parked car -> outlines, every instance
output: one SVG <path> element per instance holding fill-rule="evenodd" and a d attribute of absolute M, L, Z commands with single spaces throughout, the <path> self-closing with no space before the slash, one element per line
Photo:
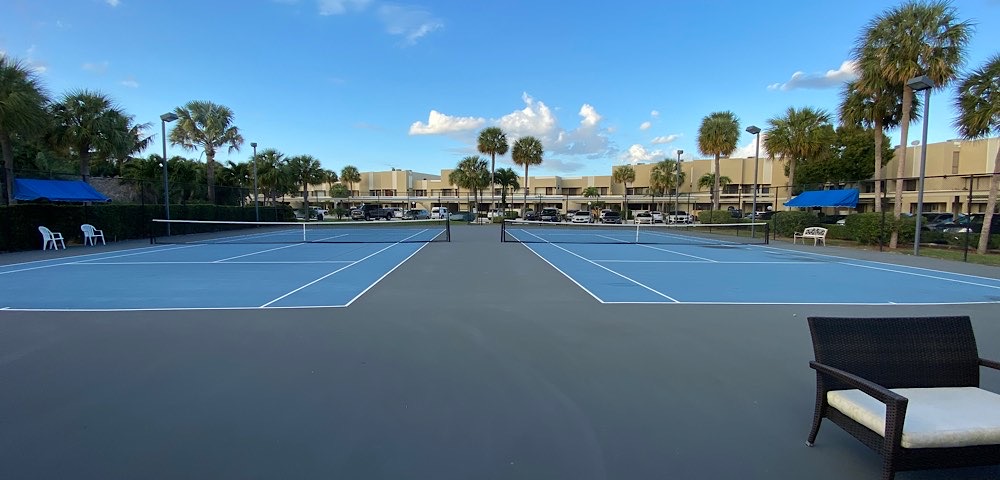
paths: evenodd
<path fill-rule="evenodd" d="M 602 214 L 600 221 L 605 224 L 622 224 L 622 218 L 620 212 L 611 211 L 607 211 Z"/>
<path fill-rule="evenodd" d="M 685 211 L 672 211 L 667 213 L 667 223 L 691 223 L 693 220 L 691 216 Z"/>
<path fill-rule="evenodd" d="M 403 208 L 397 207 L 390 207 L 392 208 L 388 208 L 385 210 L 391 211 L 395 219 L 396 218 L 403 218 L 405 211 Z"/>
<path fill-rule="evenodd" d="M 539 221 L 557 222 L 561 222 L 561 216 L 558 209 L 554 208 L 542 208 L 540 214 Z"/>
<path fill-rule="evenodd" d="M 581 210 L 574 213 L 571 219 L 571 223 L 592 223 L 592 216 L 590 212 L 585 210 Z"/>
<path fill-rule="evenodd" d="M 523 220 L 530 221 L 538 221 L 539 217 L 537 213 L 532 210 L 526 210 L 523 217 Z"/>
<path fill-rule="evenodd" d="M 970 216 L 961 217 L 958 221 L 944 225 L 943 231 L 949 233 L 981 233 L 983 228 L 985 218 L 985 214 L 981 213 L 977 213 Z M 994 214 L 991 222 L 990 233 L 995 232 L 1000 233 L 1000 214 Z"/>
<path fill-rule="evenodd" d="M 648 212 L 640 212 L 635 215 L 635 224 L 653 224 L 654 222 L 653 215 Z"/>
<path fill-rule="evenodd" d="M 390 220 L 395 217 L 392 209 L 383 208 L 377 205 L 371 204 L 363 204 L 351 210 L 351 220 L 366 220 L 381 219 Z"/>
<path fill-rule="evenodd" d="M 411 220 L 430 219 L 430 214 L 427 210 L 423 209 L 411 209 L 403 213 L 403 220 Z"/>
<path fill-rule="evenodd" d="M 664 223 L 665 221 L 665 217 L 663 213 L 658 211 L 652 211 L 650 213 L 652 217 L 653 223 Z"/>
<path fill-rule="evenodd" d="M 965 214 L 955 215 L 951 213 L 936 213 L 932 214 L 925 214 L 925 219 L 922 225 L 922 230 L 942 230 L 948 226 L 956 226 L 954 224 L 960 224 L 967 223 Z"/>
<path fill-rule="evenodd" d="M 448 207 L 442 207 L 432 207 L 430 213 L 430 219 L 444 219 L 448 218 Z"/>

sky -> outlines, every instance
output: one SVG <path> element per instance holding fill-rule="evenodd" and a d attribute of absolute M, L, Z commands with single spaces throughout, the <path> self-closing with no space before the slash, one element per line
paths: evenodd
<path fill-rule="evenodd" d="M 697 152 L 697 131 L 702 118 L 715 111 L 734 111 L 742 126 L 765 124 L 791 107 L 821 107 L 835 116 L 842 83 L 854 77 L 850 53 L 864 23 L 900 2 L 876 0 L 736 2 L 727 0 L 629 1 L 622 2 L 527 0 L 497 2 L 416 0 L 399 3 L 377 0 L 247 0 L 240 2 L 193 0 L 1 0 L 0 52 L 28 62 L 54 99 L 76 89 L 105 92 L 140 123 L 151 122 L 157 137 L 150 153 L 160 152 L 159 115 L 195 99 L 228 105 L 246 142 L 239 152 L 219 152 L 216 161 L 251 159 L 250 142 L 291 155 L 312 154 L 329 170 L 353 164 L 362 171 L 405 169 L 434 174 L 476 153 L 477 132 L 488 126 L 501 126 L 511 143 L 528 134 L 540 139 L 545 147 L 543 164 L 530 170 L 531 175 L 608 175 L 614 165 L 656 162 L 665 158 L 708 158 Z M 1000 49 L 1000 0 L 962 0 L 954 3 L 960 18 L 976 24 L 964 69 L 977 68 Z M 932 92 L 928 143 L 955 139 L 953 85 Z M 753 156 L 753 136 L 743 132 L 736 157 Z M 920 123 L 912 126 L 907 143 L 920 139 Z M 168 145 L 168 155 L 200 156 Z M 509 154 L 497 158 L 497 168 L 513 165 Z M 892 144 L 900 144 L 899 131 L 891 131 Z"/>

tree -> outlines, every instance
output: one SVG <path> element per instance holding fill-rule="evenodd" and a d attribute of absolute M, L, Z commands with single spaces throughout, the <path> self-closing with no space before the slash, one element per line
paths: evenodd
<path fill-rule="evenodd" d="M 716 177 L 715 173 L 706 173 L 699 178 L 697 186 L 699 190 L 704 188 L 708 188 L 711 190 L 717 188 L 724 188 L 731 183 L 730 177 L 726 176 Z M 718 210 L 718 208 L 713 208 L 713 210 Z"/>
<path fill-rule="evenodd" d="M 518 139 L 514 144 L 512 151 L 512 158 L 515 164 L 525 168 L 524 203 L 522 210 L 527 206 L 528 184 L 528 169 L 530 165 L 540 165 L 543 160 L 544 149 L 541 142 L 533 136 L 527 136 Z"/>
<path fill-rule="evenodd" d="M 486 167 L 486 161 L 478 156 L 469 156 L 461 160 L 455 169 L 449 175 L 449 182 L 461 188 L 465 188 L 471 190 L 477 206 L 478 204 L 478 192 L 489 180 L 489 171 Z M 470 212 L 474 209 L 470 205 Z"/>
<path fill-rule="evenodd" d="M 625 187 L 625 192 L 623 206 L 623 211 L 624 219 L 628 220 L 628 211 L 627 196 L 628 184 L 635 181 L 635 169 L 630 165 L 622 165 L 614 168 L 612 174 L 613 181 L 619 183 L 623 183 Z"/>
<path fill-rule="evenodd" d="M 330 187 L 329 194 L 331 198 L 338 199 L 346 198 L 350 197 L 350 191 L 347 186 L 346 186 L 341 183 L 335 183 Z M 340 200 L 335 200 L 335 204 L 334 213 L 337 215 L 338 219 L 342 217 L 345 210 L 339 206 Z"/>
<path fill-rule="evenodd" d="M 902 90 L 886 83 L 876 84 L 872 81 L 864 88 L 857 82 L 847 82 L 844 87 L 840 109 L 841 123 L 871 129 L 874 139 L 874 191 L 876 199 L 882 199 L 882 167 L 891 159 L 884 157 L 883 152 L 892 150 L 886 147 L 888 140 L 883 131 L 898 126 L 902 118 Z M 875 201 L 875 211 L 879 213 L 882 209 L 881 201 Z M 919 109 L 913 107 L 911 114 L 911 119 Z M 917 103 L 915 98 L 910 100 L 916 107 Z"/>
<path fill-rule="evenodd" d="M 912 1 L 886 10 L 869 22 L 857 42 L 854 51 L 859 77 L 857 82 L 864 91 L 877 91 L 879 87 L 886 84 L 902 89 L 902 118 L 900 123 L 901 145 L 907 145 L 909 123 L 913 106 L 913 89 L 905 84 L 909 79 L 926 74 L 939 88 L 945 86 L 956 77 L 958 68 L 962 65 L 973 26 L 969 21 L 958 21 L 955 10 L 947 1 Z M 894 215 L 897 219 L 901 217 L 903 182 L 898 180 L 896 184 L 894 208 Z M 905 175 L 906 149 L 902 148 L 896 178 L 901 179 Z M 890 240 L 890 248 L 896 248 L 899 232 L 893 231 Z"/>
<path fill-rule="evenodd" d="M 179 118 L 170 132 L 169 137 L 171 144 L 180 146 L 185 149 L 190 150 L 202 149 L 206 157 L 206 183 L 208 191 L 208 199 L 210 203 L 215 203 L 215 156 L 219 148 L 227 147 L 229 153 L 238 151 L 244 140 L 240 134 L 238 128 L 233 125 L 233 111 L 227 107 L 208 101 L 192 101 L 181 107 L 177 107 L 174 112 Z"/>
<path fill-rule="evenodd" d="M 788 186 L 787 197 L 791 198 L 795 184 L 795 172 L 797 162 L 803 162 L 817 159 L 830 151 L 830 147 L 834 141 L 833 128 L 829 121 L 830 117 L 825 111 L 807 107 L 800 109 L 789 107 L 784 115 L 769 119 L 764 140 L 765 148 L 772 159 L 777 155 L 787 162 L 788 172 Z"/>
<path fill-rule="evenodd" d="M 698 147 L 702 154 L 714 155 L 714 172 L 720 172 L 720 159 L 722 155 L 731 155 L 736 149 L 740 134 L 739 120 L 732 112 L 725 111 L 721 112 L 714 112 L 703 118 L 698 134 Z M 716 182 L 712 192 L 713 210 L 719 210 L 721 186 Z"/>
<path fill-rule="evenodd" d="M 501 186 L 501 202 L 506 210 L 507 204 L 507 194 L 509 188 L 513 195 L 513 192 L 520 187 L 517 174 L 512 168 L 501 168 L 495 172 L 494 181 Z"/>
<path fill-rule="evenodd" d="M 13 194 L 14 160 L 12 136 L 28 136 L 42 129 L 47 121 L 46 106 L 49 100 L 37 77 L 26 64 L 0 53 L 0 149 L 2 153 L 3 167 L 0 172 L 3 178 L 0 188 L 4 189 L 4 201 L 8 204 L 14 203 Z"/>
<path fill-rule="evenodd" d="M 323 182 L 325 172 L 319 160 L 310 155 L 298 155 L 290 158 L 287 163 L 287 168 L 290 175 L 302 189 L 303 205 L 306 220 L 308 217 L 309 207 L 308 196 L 308 185 Z"/>
<path fill-rule="evenodd" d="M 284 168 L 286 162 L 282 153 L 273 148 L 269 148 L 258 152 L 258 162 L 257 171 L 259 188 L 263 193 L 264 198 L 270 198 L 274 206 L 277 202 L 277 197 L 282 196 L 294 189 L 294 180 L 287 175 L 287 169 Z"/>
<path fill-rule="evenodd" d="M 86 183 L 91 175 L 91 159 L 94 154 L 103 159 L 135 150 L 136 140 L 131 131 L 129 118 L 109 97 L 101 93 L 87 90 L 76 90 L 68 93 L 57 103 L 52 105 L 51 112 L 54 122 L 53 141 L 67 149 L 70 154 L 76 156 L 80 163 L 80 176 Z"/>
<path fill-rule="evenodd" d="M 340 181 L 348 183 L 350 187 L 351 195 L 353 195 L 354 188 L 354 184 L 361 181 L 361 176 L 359 171 L 356 166 L 351 165 L 347 165 L 342 168 L 340 175 Z"/>
<path fill-rule="evenodd" d="M 494 185 L 496 185 L 495 170 L 495 159 L 497 155 L 502 156 L 506 154 L 509 148 L 506 135 L 499 127 L 489 127 L 482 130 L 479 135 L 477 145 L 478 151 L 483 154 L 489 154 L 491 158 L 489 187 L 490 185 L 491 200 L 494 196 Z M 491 208 L 496 208 L 492 204 Z"/>
<path fill-rule="evenodd" d="M 891 161 L 894 151 L 888 146 L 888 137 L 883 133 L 881 143 L 874 140 L 873 129 L 849 124 L 837 128 L 827 153 L 819 156 L 817 161 L 805 161 L 796 166 L 796 177 L 798 185 L 834 183 L 840 184 L 871 178 L 875 173 L 875 167 L 871 160 L 874 156 L 885 162 Z M 876 144 L 880 144 L 881 151 L 876 152 Z M 876 197 L 876 204 L 880 197 Z"/>
<path fill-rule="evenodd" d="M 584 197 L 590 199 L 595 199 L 593 200 L 587 201 L 591 208 L 590 214 L 592 215 L 594 214 L 593 209 L 603 207 L 604 202 L 600 200 L 600 192 L 599 188 L 595 187 L 588 187 L 584 189 L 583 194 Z"/>
<path fill-rule="evenodd" d="M 955 106 L 959 113 L 955 123 L 961 136 L 969 139 L 986 137 L 992 134 L 1000 133 L 1000 54 L 995 54 L 980 68 L 971 72 L 959 81 L 955 102 Z M 991 179 L 983 226 L 977 251 L 981 254 L 986 253 L 993 218 L 997 202 L 997 194 L 1000 187 L 1000 151 L 998 151 L 994 163 L 994 170 Z"/>
<path fill-rule="evenodd" d="M 650 173 L 650 191 L 654 195 L 666 196 L 673 189 L 679 192 L 679 186 L 683 184 L 685 179 L 685 175 L 684 171 L 678 172 L 678 161 L 670 159 L 664 159 L 653 166 Z"/>

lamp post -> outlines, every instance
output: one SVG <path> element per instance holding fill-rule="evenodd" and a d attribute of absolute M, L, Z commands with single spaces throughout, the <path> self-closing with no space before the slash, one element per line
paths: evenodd
<path fill-rule="evenodd" d="M 168 122 L 173 122 L 179 118 L 176 114 L 172 112 L 161 114 L 161 133 L 163 156 L 162 155 L 163 163 L 164 200 L 166 221 L 170 219 L 170 215 L 169 204 L 170 200 L 169 193 L 168 166 L 166 147 L 166 141 L 165 124 Z M 168 221 L 167 226 L 167 235 L 170 235 L 170 225 Z"/>
<path fill-rule="evenodd" d="M 755 147 L 754 178 L 753 193 L 752 201 L 751 218 L 752 223 L 751 228 L 751 236 L 753 237 L 755 233 L 756 215 L 756 204 L 758 184 L 758 173 L 759 151 L 759 142 L 761 129 L 756 126 L 752 125 L 746 128 L 746 131 L 756 136 Z"/>
<path fill-rule="evenodd" d="M 257 143 L 255 142 L 250 142 L 253 149 L 253 163 L 254 195 L 255 211 L 256 221 L 260 223 L 259 206 L 258 188 L 257 165 L 257 151 L 256 153 Z"/>
<path fill-rule="evenodd" d="M 908 86 L 915 91 L 924 91 L 924 109 L 922 121 L 923 122 L 921 148 L 920 165 L 918 187 L 918 198 L 916 222 L 916 228 L 914 240 L 914 255 L 919 256 L 922 223 L 923 203 L 925 176 L 927 141 L 930 92 L 935 85 L 931 79 L 924 74 L 906 81 Z"/>
<path fill-rule="evenodd" d="M 676 174 L 675 181 L 675 206 L 672 217 L 676 223 L 678 217 L 680 189 L 681 161 L 681 155 L 685 152 L 682 150 L 677 150 Z M 671 216 L 668 214 L 668 222 Z"/>

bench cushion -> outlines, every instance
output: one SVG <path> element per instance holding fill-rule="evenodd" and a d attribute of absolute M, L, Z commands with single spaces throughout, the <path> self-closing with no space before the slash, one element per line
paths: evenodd
<path fill-rule="evenodd" d="M 941 388 L 903 388 L 890 390 L 909 399 L 901 442 L 902 448 L 938 448 L 1000 444 L 1000 395 L 974 387 L 945 387 Z M 854 420 L 883 436 L 885 431 L 885 405 L 859 390 L 828 391 L 827 400 L 830 405 Z"/>

